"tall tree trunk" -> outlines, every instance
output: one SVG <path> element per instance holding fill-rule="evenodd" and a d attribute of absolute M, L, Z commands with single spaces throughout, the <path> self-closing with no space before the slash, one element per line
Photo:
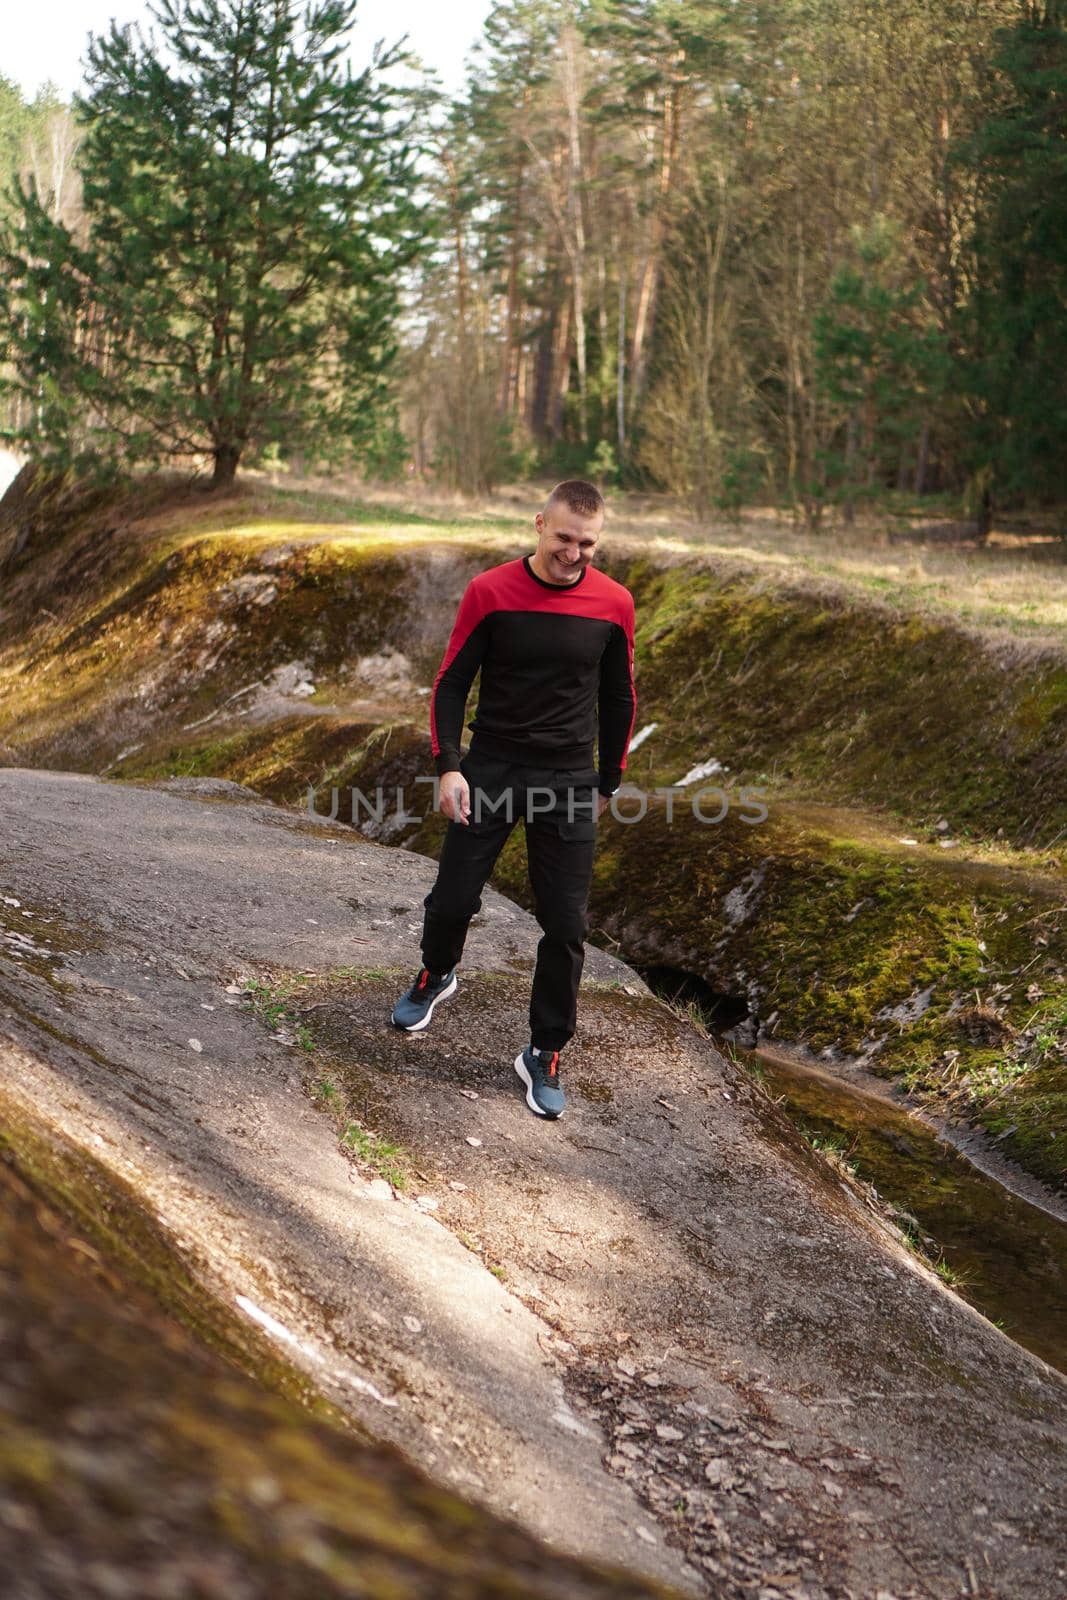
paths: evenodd
<path fill-rule="evenodd" d="M 856 408 L 849 410 L 846 427 L 845 470 L 845 498 L 843 504 L 843 517 L 846 525 L 852 525 L 855 521 L 854 477 L 858 443 L 859 421 Z"/>
<path fill-rule="evenodd" d="M 558 307 L 554 307 L 545 314 L 537 340 L 532 399 L 529 418 L 533 431 L 539 439 L 547 438 L 550 431 L 550 417 L 552 401 L 555 353 L 559 312 Z"/>
<path fill-rule="evenodd" d="M 483 474 L 481 454 L 483 441 L 475 436 L 473 420 L 474 366 L 472 362 L 469 320 L 470 285 L 457 167 L 452 157 L 446 152 L 442 158 L 448 179 L 448 189 L 455 244 L 456 276 L 456 302 L 459 354 L 459 399 L 460 417 L 457 474 L 463 492 L 474 494 L 481 491 Z"/>
<path fill-rule="evenodd" d="M 520 149 L 512 193 L 510 216 L 511 239 L 508 262 L 505 333 L 498 398 L 498 413 L 505 416 L 516 406 L 519 368 L 518 331 L 520 316 L 520 267 L 522 259 L 526 162 L 525 151 Z M 522 116 L 527 117 L 530 100 L 529 87 L 523 93 Z"/>
<path fill-rule="evenodd" d="M 616 251 L 619 272 L 616 393 L 616 427 L 619 469 L 623 468 L 627 452 L 626 411 L 626 323 L 627 301 L 627 273 L 623 262 Z"/>
<path fill-rule="evenodd" d="M 240 456 L 240 447 L 228 443 L 217 445 L 214 451 L 214 468 L 211 486 L 213 490 L 227 489 L 233 485 Z"/>
<path fill-rule="evenodd" d="M 979 541 L 986 542 L 992 529 L 993 511 L 993 501 L 991 488 L 987 484 L 982 490 L 977 512 L 976 531 Z"/>
<path fill-rule="evenodd" d="M 563 302 L 558 320 L 553 355 L 553 379 L 551 395 L 551 410 L 549 420 L 552 437 L 557 439 L 562 436 L 564 400 L 570 386 L 570 322 L 573 299 L 569 296 Z"/>
<path fill-rule="evenodd" d="M 583 168 L 579 119 L 581 99 L 577 53 L 577 34 L 573 24 L 568 24 L 563 33 L 564 90 L 568 113 L 569 149 L 569 201 L 573 247 L 571 255 L 574 307 L 576 362 L 579 394 L 579 437 L 584 444 L 588 441 L 587 402 L 587 364 L 585 310 L 585 236 L 583 210 Z"/>
<path fill-rule="evenodd" d="M 664 99 L 662 147 L 657 200 L 653 216 L 649 243 L 637 301 L 631 357 L 631 412 L 639 404 L 646 376 L 648 343 L 651 333 L 663 246 L 666 234 L 667 211 L 675 175 L 679 133 L 681 86 L 675 82 Z"/>
<path fill-rule="evenodd" d="M 921 496 L 925 493 L 929 451 L 930 428 L 928 419 L 924 418 L 921 428 L 915 469 L 913 491 L 916 496 Z"/>

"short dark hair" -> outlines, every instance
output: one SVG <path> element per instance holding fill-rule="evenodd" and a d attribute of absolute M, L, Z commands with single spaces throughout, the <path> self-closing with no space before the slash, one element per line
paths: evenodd
<path fill-rule="evenodd" d="M 605 502 L 602 494 L 596 486 L 586 480 L 564 480 L 553 488 L 545 504 L 545 513 L 555 502 L 563 502 L 571 512 L 590 517 L 605 512 Z"/>

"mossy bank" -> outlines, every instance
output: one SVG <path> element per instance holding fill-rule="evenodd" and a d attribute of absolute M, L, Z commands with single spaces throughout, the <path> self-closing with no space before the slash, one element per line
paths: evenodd
<path fill-rule="evenodd" d="M 137 1197 L 83 1151 L 0 1106 L 0 1298 L 5 1426 L 0 1451 L 0 1555 L 16 1593 L 58 1600 L 127 1594 L 358 1596 L 363 1600 L 422 1600 L 426 1596 L 667 1596 L 664 1588 L 550 1553 L 522 1531 L 431 1482 L 395 1450 L 364 1437 L 319 1398 L 304 1377 L 266 1350 L 256 1331 L 210 1297 Z"/>
<path fill-rule="evenodd" d="M 1058 849 L 1067 827 L 1067 651 L 984 635 L 956 622 L 745 569 L 743 560 L 638 556 L 633 537 L 604 543 L 603 562 L 637 597 L 639 723 L 657 725 L 632 756 L 628 776 L 650 793 L 711 761 L 733 807 L 717 826 L 694 821 L 684 799 L 669 825 L 661 796 L 638 826 L 604 822 L 593 901 L 595 933 L 632 961 L 676 966 L 743 1000 L 764 1031 L 819 1052 L 862 1054 L 875 1070 L 978 1120 L 1018 1162 L 1054 1185 L 1067 1176 L 1067 888 Z M 378 818 L 358 817 L 376 837 L 432 851 L 440 829 L 415 778 L 430 773 L 424 699 L 461 590 L 474 570 L 526 547 L 517 529 L 395 519 L 364 506 L 316 523 L 295 498 L 285 508 L 238 495 L 213 511 L 208 499 L 143 498 L 39 510 L 37 532 L 8 563 L 9 642 L 0 658 L 0 744 L 9 763 L 106 770 L 129 779 L 195 773 L 231 778 L 285 804 L 303 805 L 311 788 L 320 812 L 351 820 L 351 785 L 390 797 Z M 768 820 L 747 826 L 737 801 L 745 785 L 761 789 Z M 517 898 L 526 893 L 516 840 L 500 869 Z M 406 813 L 391 802 L 403 785 Z"/>

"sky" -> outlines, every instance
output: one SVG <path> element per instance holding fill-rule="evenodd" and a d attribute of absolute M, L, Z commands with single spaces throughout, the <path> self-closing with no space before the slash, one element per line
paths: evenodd
<path fill-rule="evenodd" d="M 148 0 L 33 0 L 16 8 L 15 0 L 7 0 L 10 9 L 0 36 L 0 74 L 16 82 L 29 97 L 48 79 L 67 97 L 81 84 L 81 62 L 88 34 L 105 30 L 112 16 L 123 22 L 148 20 Z M 396 41 L 405 34 L 426 65 L 438 69 L 446 88 L 459 88 L 465 56 L 478 36 L 491 0 L 360 0 L 353 40 L 353 61 L 358 67 L 368 63 L 375 40 Z"/>

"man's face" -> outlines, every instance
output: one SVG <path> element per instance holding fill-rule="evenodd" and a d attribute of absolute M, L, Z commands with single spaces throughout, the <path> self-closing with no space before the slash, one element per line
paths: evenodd
<path fill-rule="evenodd" d="M 575 583 L 593 558 L 604 520 L 603 511 L 587 516 L 571 510 L 563 502 L 557 502 L 535 517 L 535 525 L 538 535 L 538 560 L 551 583 Z"/>

